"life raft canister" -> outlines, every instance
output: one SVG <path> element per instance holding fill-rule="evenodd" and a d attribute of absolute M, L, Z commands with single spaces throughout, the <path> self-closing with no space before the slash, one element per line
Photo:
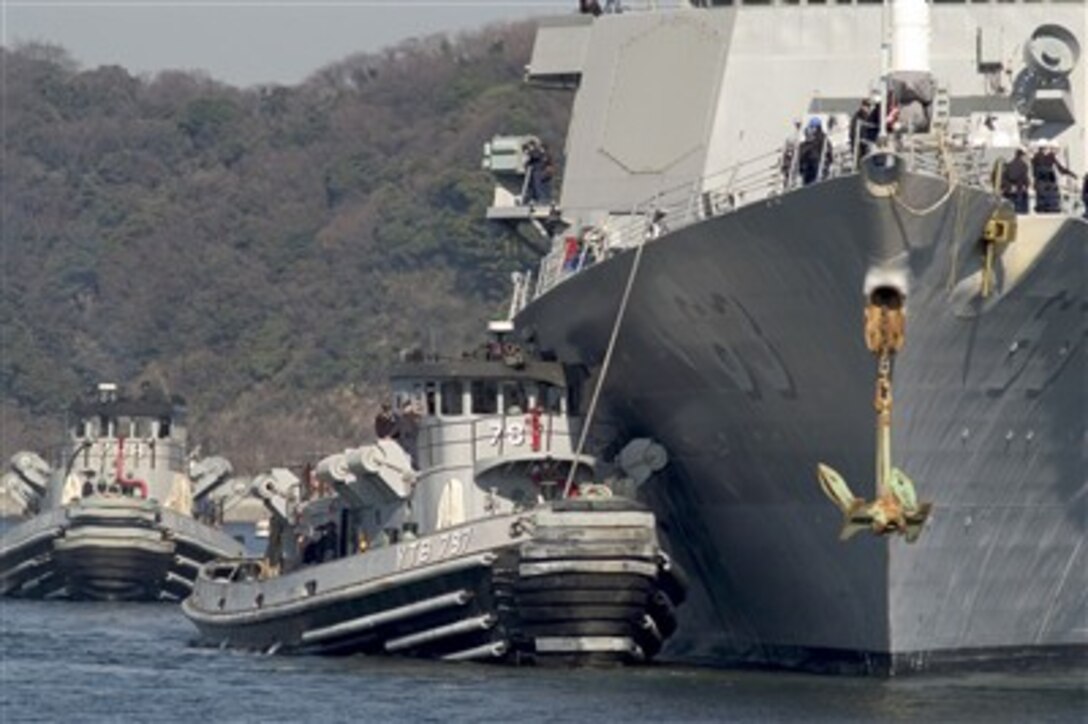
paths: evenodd
<path fill-rule="evenodd" d="M 530 431 L 530 436 L 531 448 L 533 452 L 539 452 L 541 448 L 542 440 L 541 408 L 536 406 L 531 409 L 527 420 Z"/>

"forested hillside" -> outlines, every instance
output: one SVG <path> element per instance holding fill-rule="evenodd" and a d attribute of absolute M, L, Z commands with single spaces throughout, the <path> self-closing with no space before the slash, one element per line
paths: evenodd
<path fill-rule="evenodd" d="M 170 72 L 143 79 L 114 66 L 82 71 L 57 47 L 0 48 L 3 63 L 2 268 L 0 380 L 4 461 L 20 446 L 43 450 L 56 441 L 67 402 L 94 381 L 153 381 L 188 399 L 191 428 L 206 450 L 226 453 L 243 470 L 284 463 L 364 439 L 396 351 L 414 344 L 453 352 L 478 337 L 484 321 L 504 308 L 510 272 L 531 263 L 516 243 L 482 220 L 492 184 L 480 167 L 481 144 L 495 133 L 536 133 L 557 143 L 562 137 L 570 97 L 529 89 L 521 81 L 533 34 L 527 24 L 489 28 L 471 36 L 412 41 L 377 55 L 359 55 L 325 68 L 299 86 L 237 89 L 196 74 Z"/>

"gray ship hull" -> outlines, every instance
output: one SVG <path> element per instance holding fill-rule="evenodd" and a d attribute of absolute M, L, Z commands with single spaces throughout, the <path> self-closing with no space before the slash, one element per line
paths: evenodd
<path fill-rule="evenodd" d="M 1022 235 L 997 266 L 997 292 L 986 300 L 979 295 L 981 228 L 995 207 L 994 197 L 960 186 L 948 198 L 943 180 L 908 176 L 897 200 L 873 197 L 857 175 L 820 184 L 698 223 L 646 244 L 602 394 L 605 422 L 664 443 L 671 458 L 666 474 L 649 486 L 648 495 L 665 528 L 667 543 L 696 583 L 669 654 L 686 660 L 893 672 L 932 669 L 945 662 L 1067 653 L 1083 658 L 1088 642 L 1088 566 L 1085 559 L 1085 290 L 1088 224 L 1073 219 L 1029 220 Z M 865 347 L 862 329 L 865 284 L 874 268 L 897 269 L 908 286 L 906 346 L 895 360 L 893 458 L 936 508 L 917 543 L 860 536 L 844 544 L 837 539 L 843 518 L 818 489 L 815 466 L 822 461 L 839 470 L 860 497 L 873 498 L 875 360 Z M 564 281 L 519 313 L 517 327 L 562 360 L 600 366 L 635 254 L 630 251 Z"/>
<path fill-rule="evenodd" d="M 0 541 L 0 594 L 25 598 L 66 598 L 80 600 L 136 601 L 181 600 L 190 593 L 199 565 L 215 558 L 242 554 L 242 545 L 226 534 L 153 503 L 132 499 L 91 498 L 78 503 L 47 511 L 9 530 Z"/>

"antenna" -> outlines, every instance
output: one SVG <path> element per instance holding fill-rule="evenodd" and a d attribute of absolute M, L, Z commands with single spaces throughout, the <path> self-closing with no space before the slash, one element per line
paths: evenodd
<path fill-rule="evenodd" d="M 881 45 L 880 56 L 881 60 L 880 91 L 881 97 L 878 104 L 879 114 L 879 123 L 878 136 L 882 141 L 887 132 L 887 100 L 889 92 L 888 79 L 891 67 L 891 40 L 889 4 L 895 0 L 885 0 L 882 6 L 881 25 Z"/>
<path fill-rule="evenodd" d="M 887 133 L 888 105 L 892 76 L 901 73 L 930 73 L 930 16 L 928 0 L 885 0 L 882 10 L 883 38 L 881 53 L 883 96 L 880 106 L 880 136 L 884 137 Z"/>

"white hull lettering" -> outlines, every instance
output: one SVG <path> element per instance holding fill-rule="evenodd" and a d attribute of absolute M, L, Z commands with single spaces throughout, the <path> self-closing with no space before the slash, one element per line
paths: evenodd
<path fill-rule="evenodd" d="M 472 536 L 473 528 L 469 527 L 414 541 L 398 544 L 396 550 L 396 562 L 397 570 L 402 570 L 440 561 L 463 554 L 467 551 Z"/>

